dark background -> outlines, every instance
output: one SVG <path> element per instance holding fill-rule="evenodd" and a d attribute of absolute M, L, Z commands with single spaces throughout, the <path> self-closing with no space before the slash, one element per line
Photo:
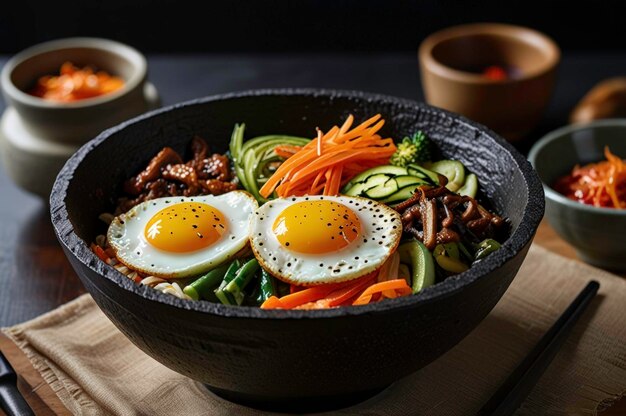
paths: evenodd
<path fill-rule="evenodd" d="M 626 21 L 623 1 L 503 1 L 433 0 L 257 0 L 205 1 L 173 0 L 156 1 L 140 0 L 77 0 L 58 1 L 4 0 L 0 14 L 0 53 L 11 54 L 38 42 L 68 36 L 97 36 L 115 39 L 135 46 L 145 53 L 332 51 L 414 51 L 424 37 L 435 30 L 458 23 L 477 22 L 505 22 L 533 27 L 553 37 L 564 51 L 617 50 L 626 47 Z"/>

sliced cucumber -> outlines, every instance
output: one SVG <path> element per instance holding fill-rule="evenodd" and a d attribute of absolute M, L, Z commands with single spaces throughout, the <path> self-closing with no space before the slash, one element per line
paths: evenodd
<path fill-rule="evenodd" d="M 393 194 L 398 191 L 398 187 L 396 181 L 392 179 L 390 179 L 385 182 L 368 189 L 364 192 L 367 197 L 373 199 L 377 200 L 385 198 Z"/>
<path fill-rule="evenodd" d="M 362 182 L 363 183 L 358 183 L 348 188 L 344 188 L 343 194 L 349 196 L 363 196 L 364 192 L 367 188 L 367 187 L 366 183 Z"/>
<path fill-rule="evenodd" d="M 426 168 L 441 174 L 448 178 L 448 183 L 446 186 L 450 191 L 455 192 L 465 184 L 465 167 L 461 162 L 454 160 L 442 160 L 436 162 L 425 164 Z"/>
<path fill-rule="evenodd" d="M 397 184 L 399 189 L 412 185 L 416 185 L 427 184 L 423 179 L 415 176 L 407 175 L 402 175 L 394 177 Z"/>
<path fill-rule="evenodd" d="M 383 165 L 368 170 L 363 172 L 355 177 L 349 182 L 348 182 L 344 188 L 345 191 L 355 184 L 360 182 L 364 182 L 371 176 L 378 174 L 384 174 L 390 176 L 407 175 L 407 171 L 405 168 L 389 165 Z"/>
<path fill-rule="evenodd" d="M 361 182 L 355 184 L 349 188 L 345 188 L 344 194 L 350 196 L 367 196 L 367 191 L 371 189 L 376 188 L 380 189 L 385 187 L 387 182 L 395 180 L 393 178 L 382 173 L 374 174 L 368 177 L 365 181 Z M 393 187 L 395 185 L 389 185 Z M 378 191 L 374 191 L 375 193 Z"/>
<path fill-rule="evenodd" d="M 382 185 L 389 181 L 390 180 L 392 180 L 392 177 L 382 173 L 380 174 L 376 174 L 369 177 L 367 179 L 365 182 L 363 182 L 366 186 L 366 188 L 372 188 L 375 186 Z"/>
<path fill-rule="evenodd" d="M 421 184 L 413 184 L 400 189 L 394 193 L 385 198 L 379 201 L 384 203 L 389 204 L 401 202 L 411 197 L 416 189 Z"/>
<path fill-rule="evenodd" d="M 475 198 L 477 193 L 478 183 L 477 176 L 472 173 L 467 176 L 464 185 L 456 191 L 461 195 L 468 196 Z"/>
<path fill-rule="evenodd" d="M 414 164 L 408 164 L 407 168 L 409 175 L 418 177 L 432 185 L 438 185 L 439 183 L 438 173 L 418 165 Z"/>
<path fill-rule="evenodd" d="M 343 194 L 350 196 L 357 196 L 362 195 L 367 196 L 367 192 L 368 190 L 376 187 L 383 186 L 383 188 L 388 181 L 394 181 L 393 177 L 382 173 L 378 173 L 370 176 L 363 182 L 356 183 L 349 188 L 345 186 Z"/>

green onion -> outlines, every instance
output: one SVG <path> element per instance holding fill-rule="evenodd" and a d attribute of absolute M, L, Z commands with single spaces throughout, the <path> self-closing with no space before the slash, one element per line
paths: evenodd
<path fill-rule="evenodd" d="M 241 266 L 241 262 L 238 258 L 232 262 L 228 268 L 222 281 L 218 289 L 215 290 L 215 294 L 219 301 L 226 305 L 233 305 L 237 303 L 230 293 L 224 291 L 225 287 L 236 277 L 237 272 Z"/>
<path fill-rule="evenodd" d="M 227 283 L 223 290 L 225 292 L 229 293 L 236 302 L 237 306 L 243 304 L 244 295 L 243 291 L 254 277 L 256 272 L 259 268 L 258 262 L 255 257 L 247 262 L 237 270 L 235 277 L 231 281 Z"/>
<path fill-rule="evenodd" d="M 195 300 L 203 299 L 213 301 L 217 301 L 214 290 L 220 283 L 223 279 L 229 267 L 229 263 L 227 262 L 208 272 L 184 287 L 183 292 Z"/>
<path fill-rule="evenodd" d="M 269 274 L 268 272 L 261 268 L 261 276 L 259 288 L 260 289 L 257 297 L 257 301 L 259 305 L 261 304 L 270 297 L 276 295 L 277 293 L 274 283 L 274 277 Z"/>

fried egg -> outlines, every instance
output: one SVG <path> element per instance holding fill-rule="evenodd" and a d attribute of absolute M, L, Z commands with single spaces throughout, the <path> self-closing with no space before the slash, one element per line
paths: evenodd
<path fill-rule="evenodd" d="M 352 280 L 378 269 L 395 250 L 401 238 L 402 228 L 399 213 L 384 204 L 364 198 L 341 196 L 306 196 L 275 199 L 267 202 L 253 213 L 250 225 L 250 236 L 251 246 L 262 267 L 281 280 L 298 285 L 311 285 Z"/>
<path fill-rule="evenodd" d="M 159 198 L 141 203 L 112 221 L 107 232 L 107 238 L 119 261 L 128 267 L 146 274 L 167 278 L 179 278 L 200 274 L 234 257 L 248 242 L 249 217 L 258 207 L 256 200 L 245 191 L 233 191 L 219 196 L 173 197 Z"/>

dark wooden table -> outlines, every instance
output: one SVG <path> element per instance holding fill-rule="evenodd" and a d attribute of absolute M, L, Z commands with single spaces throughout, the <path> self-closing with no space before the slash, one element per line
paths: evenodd
<path fill-rule="evenodd" d="M 173 55 L 149 57 L 149 78 L 158 89 L 165 105 L 201 96 L 231 91 L 258 88 L 287 87 L 316 87 L 365 90 L 417 99 L 422 99 L 416 53 L 395 53 L 368 55 L 292 54 L 270 55 Z M 7 326 L 33 318 L 82 294 L 84 290 L 57 242 L 49 220 L 47 202 L 26 193 L 15 186 L 0 166 L 0 326 Z M 599 53 L 591 55 L 565 55 L 560 69 L 554 98 L 541 124 L 519 148 L 525 153 L 531 144 L 544 133 L 566 123 L 568 113 L 582 95 L 598 81 L 604 78 L 621 74 L 626 65 L 626 53 Z M 535 241 L 560 254 L 573 257 L 573 250 L 544 223 L 540 228 Z M 0 66 L 6 62 L 6 57 L 0 57 Z M 0 111 L 5 108 L 0 102 Z"/>

